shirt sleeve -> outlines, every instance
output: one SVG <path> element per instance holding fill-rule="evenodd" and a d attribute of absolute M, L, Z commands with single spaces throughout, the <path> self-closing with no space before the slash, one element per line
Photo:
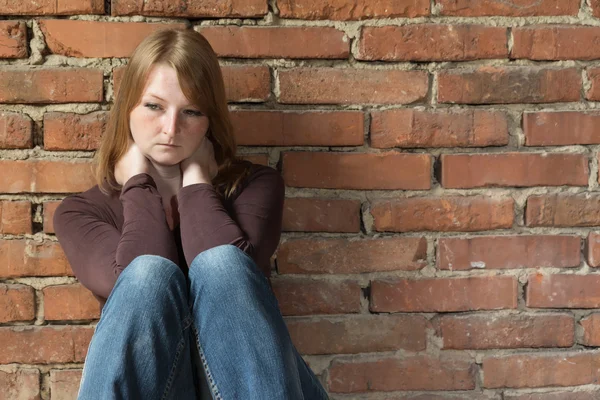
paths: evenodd
<path fill-rule="evenodd" d="M 129 179 L 121 191 L 120 198 L 123 208 L 124 223 L 121 233 L 113 224 L 109 223 L 105 212 L 97 204 L 81 196 L 72 196 L 65 199 L 57 208 L 54 218 L 54 224 L 56 235 L 75 274 L 81 283 L 99 297 L 107 299 L 120 273 L 138 256 L 148 254 L 161 256 L 178 264 L 177 248 L 172 234 L 169 229 L 162 204 L 162 199 L 151 176 L 146 174 L 139 174 Z"/>
<path fill-rule="evenodd" d="M 268 278 L 270 274 L 270 258 L 277 248 L 280 239 L 285 188 L 283 180 L 278 172 L 272 168 L 264 167 L 253 173 L 239 195 L 235 198 L 228 212 L 212 185 L 208 184 L 194 184 L 181 189 L 178 196 L 183 251 L 189 266 L 193 260 L 201 252 L 220 245 L 229 244 L 236 246 L 251 256 Z"/>

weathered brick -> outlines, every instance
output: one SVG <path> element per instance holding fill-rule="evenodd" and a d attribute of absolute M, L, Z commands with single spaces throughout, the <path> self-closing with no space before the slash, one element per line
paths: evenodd
<path fill-rule="evenodd" d="M 0 388 L 2 388 L 2 393 L 0 398 L 3 400 L 41 400 L 40 385 L 40 375 L 39 370 L 28 368 L 20 368 L 10 372 L 0 371 Z"/>
<path fill-rule="evenodd" d="M 97 69 L 75 68 L 51 68 L 20 70 L 3 68 L 0 72 L 0 103 L 59 103 L 82 102 L 99 102 L 103 100 L 103 72 Z"/>
<path fill-rule="evenodd" d="M 445 355 L 432 357 L 425 355 L 421 355 L 402 359 L 388 358 L 381 358 L 375 361 L 357 360 L 347 361 L 337 360 L 332 363 L 329 372 L 329 387 L 331 392 L 340 393 L 409 390 L 471 390 L 475 388 L 475 366 L 472 360 L 463 356 L 453 357 Z"/>
<path fill-rule="evenodd" d="M 108 112 L 104 111 L 99 111 L 86 114 L 80 114 L 56 112 L 52 112 L 44 114 L 44 148 L 47 150 L 95 150 L 99 147 L 101 137 L 105 129 L 108 118 Z"/>
<path fill-rule="evenodd" d="M 27 116 L 23 114 L 10 112 L 0 112 L 0 149 L 18 149 L 31 148 L 33 144 L 33 121 Z"/>
<path fill-rule="evenodd" d="M 510 198 L 499 199 L 482 196 L 468 196 L 470 197 L 416 198 L 409 198 L 393 200 L 382 199 L 373 201 L 371 207 L 371 214 L 374 219 L 374 230 L 379 231 L 405 232 L 410 231 L 463 231 L 467 232 L 497 229 L 507 229 L 512 227 L 514 220 L 514 200 Z"/>
<path fill-rule="evenodd" d="M 420 71 L 327 68 L 296 68 L 279 71 L 279 85 L 280 91 L 279 102 L 295 104 L 406 104 L 425 101 L 428 91 L 428 72 Z"/>
<path fill-rule="evenodd" d="M 579 71 L 575 68 L 561 69 L 553 69 L 542 67 L 482 67 L 474 71 L 452 70 L 440 72 L 438 76 L 438 101 L 442 103 L 485 104 L 520 103 L 545 103 L 579 101 L 581 96 L 582 79 Z M 556 82 L 562 82 L 558 86 Z"/>
<path fill-rule="evenodd" d="M 406 17 L 411 18 L 430 15 L 430 2 L 427 0 L 414 0 L 406 1 L 384 0 L 374 2 L 367 0 L 330 0 L 326 2 L 315 0 L 278 0 L 277 5 L 280 17 L 284 18 L 318 20 L 324 19 L 337 20 L 358 20 L 376 18 L 383 18 Z"/>
<path fill-rule="evenodd" d="M 412 271 L 421 269 L 427 265 L 427 240 L 423 237 L 402 237 L 381 239 L 359 240 L 335 239 L 301 239 L 288 241 L 281 244 L 278 251 L 277 262 L 279 274 L 320 274 L 324 273 L 337 274 L 351 274 L 369 272 L 378 272 L 399 270 Z"/>
<path fill-rule="evenodd" d="M 363 315 L 342 318 L 298 319 L 288 320 L 287 325 L 293 342 L 301 354 L 345 354 L 402 350 L 413 351 L 421 351 L 426 349 L 426 330 L 429 322 L 422 316 L 379 316 Z"/>
<path fill-rule="evenodd" d="M 315 152 L 286 152 L 283 156 L 283 175 L 287 185 L 295 187 L 330 188 L 349 189 L 396 189 L 419 190 L 429 189 L 431 185 L 431 175 L 432 157 L 427 154 L 402 154 L 393 152 L 383 153 L 337 153 Z"/>
<path fill-rule="evenodd" d="M 376 312 L 448 312 L 501 309 L 514 309 L 517 305 L 518 290 L 517 281 L 514 276 L 489 276 L 484 277 L 448 278 L 437 278 L 414 280 L 405 279 L 393 280 L 374 280 L 371 284 L 371 293 L 370 310 Z"/>
<path fill-rule="evenodd" d="M 360 231 L 360 216 L 361 202 L 358 200 L 334 199 L 304 198 L 286 198 L 284 203 L 283 218 L 283 231 L 294 232 L 332 232 L 355 233 Z"/>
<path fill-rule="evenodd" d="M 35 317 L 35 306 L 34 291 L 32 287 L 26 285 L 16 284 L 0 284 L 0 323 L 20 321 L 32 321 Z"/>
<path fill-rule="evenodd" d="M 508 144 L 509 137 L 508 126 L 508 117 L 506 113 L 497 111 L 477 110 L 443 111 L 430 111 L 411 109 L 393 109 L 395 110 L 377 111 L 371 113 L 371 125 L 370 130 L 371 146 L 377 148 L 404 147 L 471 147 L 502 146 Z"/>
<path fill-rule="evenodd" d="M 438 240 L 437 261 L 437 268 L 444 270 L 497 269 L 544 268 L 555 268 L 576 267 L 580 265 L 581 258 L 580 254 L 581 240 L 580 236 L 540 235 L 521 235 L 517 236 L 493 236 L 466 238 L 442 238 Z"/>
<path fill-rule="evenodd" d="M 21 21 L 0 21 L 0 58 L 25 58 L 28 56 L 27 37 L 27 30 L 25 22 Z"/>
<path fill-rule="evenodd" d="M 267 100 L 270 95 L 271 78 L 268 66 L 223 66 L 221 69 L 225 85 L 227 100 L 231 102 L 261 102 Z"/>
<path fill-rule="evenodd" d="M 275 27 L 221 26 L 200 27 L 198 31 L 208 40 L 219 57 L 250 58 L 287 58 L 334 59 L 347 58 L 349 53 L 349 40 L 343 31 L 330 27 Z"/>
<path fill-rule="evenodd" d="M 511 53 L 511 58 L 522 59 L 522 58 L 535 60 L 591 60 L 600 58 L 600 43 L 598 43 L 597 38 L 600 33 L 600 27 L 562 25 L 552 25 L 546 26 L 534 25 L 536 26 L 516 27 L 512 29 L 514 42 Z"/>
<path fill-rule="evenodd" d="M 575 326 L 573 316 L 566 314 L 525 314 L 502 316 L 483 314 L 478 315 L 458 316 L 442 316 L 439 322 L 438 335 L 443 339 L 443 349 L 486 349 L 560 347 L 570 347 L 574 344 Z"/>
<path fill-rule="evenodd" d="M 182 0 L 148 0 L 141 2 L 138 0 L 112 0 L 111 12 L 113 16 L 138 15 L 163 17 L 185 17 L 189 18 L 210 17 L 218 18 L 233 17 L 260 17 L 268 13 L 268 3 L 264 0 L 207 0 L 199 2 L 190 2 Z"/>
<path fill-rule="evenodd" d="M 19 161 L 5 160 L 0 162 L 0 192 L 7 193 L 60 193 L 81 192 L 86 190 L 95 185 L 95 181 L 92 169 L 92 164 L 88 162 L 42 161 Z"/>
<path fill-rule="evenodd" d="M 56 209 L 60 203 L 60 201 L 50 201 L 43 203 L 43 231 L 46 233 L 55 233 L 53 223 L 53 219 Z"/>
<path fill-rule="evenodd" d="M 594 390 L 595 391 L 585 392 L 581 391 L 577 392 L 570 390 L 567 391 L 547 392 L 548 391 L 531 393 L 513 394 L 504 393 L 503 398 L 505 400 L 595 400 L 600 398 L 600 391 Z"/>
<path fill-rule="evenodd" d="M 43 288 L 44 304 L 44 316 L 45 320 L 71 320 L 98 319 L 100 316 L 100 307 L 98 301 L 89 290 L 85 288 L 80 284 L 69 284 L 65 285 L 56 285 Z"/>
<path fill-rule="evenodd" d="M 600 113 L 596 112 L 560 111 L 558 112 L 532 112 L 523 114 L 523 129 L 527 146 L 547 146 L 600 144 Z"/>
<path fill-rule="evenodd" d="M 441 159 L 442 168 L 441 179 L 442 186 L 446 188 L 472 188 L 497 186 L 506 187 L 551 186 L 588 186 L 589 160 L 586 154 L 532 153 L 496 153 L 494 154 L 442 154 Z"/>
<path fill-rule="evenodd" d="M 440 15 L 451 16 L 464 16 L 468 17 L 487 16 L 509 16 L 513 17 L 536 16 L 547 16 L 570 15 L 575 16 L 579 13 L 580 4 L 579 0 L 527 0 L 507 2 L 504 0 L 435 0 L 436 4 L 440 7 Z"/>
<path fill-rule="evenodd" d="M 103 14 L 105 10 L 105 4 L 104 0 L 70 0 L 66 1 L 46 0 L 26 1 L 0 0 L 0 10 L 3 15 L 65 15 L 88 14 Z"/>
<path fill-rule="evenodd" d="M 64 370 L 50 370 L 50 386 L 51 400 L 59 400 L 76 399 L 78 394 L 82 374 L 82 370 L 78 369 L 68 369 Z"/>
<path fill-rule="evenodd" d="M 593 267 L 600 267 L 600 233 L 596 232 L 590 232 L 588 235 L 586 245 L 586 252 L 588 264 Z"/>
<path fill-rule="evenodd" d="M 590 4 L 592 8 L 592 12 L 593 14 L 596 18 L 600 17 L 600 0 L 590 0 L 588 4 Z M 575 0 L 571 0 L 573 1 Z"/>
<path fill-rule="evenodd" d="M 484 379 L 483 386 L 487 388 L 528 388 L 552 386 L 572 386 L 590 384 L 597 382 L 600 359 L 600 352 L 562 353 L 530 354 L 519 354 L 496 357 L 486 357 L 483 361 L 483 367 Z"/>
<path fill-rule="evenodd" d="M 586 99 L 595 101 L 600 100 L 600 68 L 588 68 L 586 71 L 588 79 L 590 82 L 590 89 L 586 93 Z"/>
<path fill-rule="evenodd" d="M 27 276 L 61 276 L 72 275 L 70 267 L 62 249 L 58 243 L 49 241 L 40 243 L 28 239 L 6 240 L 0 239 L 0 278 L 7 278 Z"/>
<path fill-rule="evenodd" d="M 48 47 L 52 53 L 73 57 L 95 57 L 99 58 L 118 57 L 129 57 L 138 44 L 148 35 L 158 30 L 165 29 L 185 29 L 185 24 L 177 24 L 121 22 L 112 22 L 54 19 L 46 19 L 39 22 L 40 27 L 44 35 Z"/>
<path fill-rule="evenodd" d="M 272 280 L 272 284 L 273 290 L 278 300 L 282 315 L 336 314 L 349 313 L 356 313 L 360 312 L 361 289 L 357 282 L 353 281 L 334 282 L 320 281 L 304 278 L 281 278 Z"/>
<path fill-rule="evenodd" d="M 19 327 L 0 327 L 0 341 L 3 345 L 3 350 L 0 354 L 0 363 L 20 363 L 35 364 L 83 362 L 94 330 L 91 326 L 23 326 Z"/>
<path fill-rule="evenodd" d="M 565 227 L 574 226 L 595 226 L 600 225 L 600 213 L 597 212 L 600 208 L 600 195 L 592 193 L 573 194 L 567 193 L 533 196 L 528 197 L 526 206 L 525 219 L 526 225 L 530 227 L 541 226 L 561 226 Z"/>
<path fill-rule="evenodd" d="M 580 324 L 583 329 L 583 333 L 582 344 L 586 346 L 600 346 L 600 313 L 593 313 L 584 318 L 580 322 Z"/>
<path fill-rule="evenodd" d="M 400 26 L 388 26 L 378 27 L 366 26 L 362 28 L 359 40 L 357 59 L 364 60 L 405 61 L 464 61 L 480 59 L 503 58 L 508 58 L 507 28 L 476 25 L 415 24 Z"/>
<path fill-rule="evenodd" d="M 250 111 L 241 110 L 230 112 L 237 144 L 244 146 L 359 146 L 364 144 L 364 116 L 362 112 L 348 111 L 316 112 Z"/>
<path fill-rule="evenodd" d="M 597 294 L 600 289 L 600 276 L 591 274 L 587 275 L 577 275 L 557 274 L 553 275 L 531 274 L 529 277 L 526 292 L 526 303 L 528 307 L 537 308 L 596 308 L 600 307 L 600 299 Z"/>
<path fill-rule="evenodd" d="M 0 201 L 0 234 L 32 234 L 32 227 L 31 204 L 29 201 Z"/>

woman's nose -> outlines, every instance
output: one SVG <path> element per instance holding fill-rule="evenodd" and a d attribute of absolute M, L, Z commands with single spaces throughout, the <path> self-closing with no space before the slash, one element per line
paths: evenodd
<path fill-rule="evenodd" d="M 163 130 L 164 133 L 170 136 L 175 135 L 178 131 L 178 126 L 179 122 L 178 113 L 172 110 L 168 111 L 164 114 L 163 125 L 164 123 Z"/>

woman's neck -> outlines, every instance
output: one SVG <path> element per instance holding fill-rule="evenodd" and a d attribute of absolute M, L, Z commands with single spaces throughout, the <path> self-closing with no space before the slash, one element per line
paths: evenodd
<path fill-rule="evenodd" d="M 154 168 L 153 174 L 152 175 L 157 185 L 159 192 L 164 196 L 170 197 L 177 194 L 182 185 L 182 180 L 181 171 L 179 165 L 169 166 L 159 165 L 155 163 L 152 163 Z"/>

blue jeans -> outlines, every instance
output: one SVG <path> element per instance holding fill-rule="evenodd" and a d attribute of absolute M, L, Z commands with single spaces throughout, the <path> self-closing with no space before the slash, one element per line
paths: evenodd
<path fill-rule="evenodd" d="M 228 400 L 302 399 L 313 400 L 328 399 L 325 390 L 294 347 L 267 279 L 249 256 L 234 246 L 224 245 L 202 252 L 191 263 L 187 280 L 177 264 L 161 257 L 148 255 L 137 257 L 121 274 L 103 309 L 101 317 L 89 347 L 80 384 L 79 399 L 195 399 L 200 397 L 199 377 L 206 381 L 210 398 Z"/>

